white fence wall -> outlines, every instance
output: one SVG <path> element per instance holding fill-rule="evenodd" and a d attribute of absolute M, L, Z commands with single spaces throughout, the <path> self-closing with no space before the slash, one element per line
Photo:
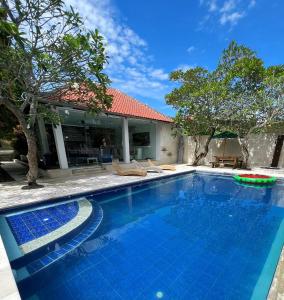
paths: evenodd
<path fill-rule="evenodd" d="M 273 156 L 276 144 L 277 134 L 264 134 L 258 135 L 254 134 L 249 137 L 249 153 L 250 151 L 249 165 L 253 167 L 266 166 L 270 166 Z M 203 164 L 207 165 L 214 160 L 214 155 L 222 155 L 225 147 L 225 156 L 233 155 L 238 156 L 242 156 L 240 146 L 237 139 L 227 139 L 226 146 L 225 145 L 224 139 L 213 139 L 210 143 L 208 155 L 207 156 L 202 163 Z M 194 149 L 195 145 L 192 137 L 185 137 L 185 145 L 184 162 L 190 164 L 193 162 L 194 153 Z M 279 162 L 278 167 L 284 167 L 284 146 L 283 146 Z M 203 147 L 206 141 L 206 135 L 201 137 Z"/>
<path fill-rule="evenodd" d="M 176 163 L 177 161 L 177 156 L 178 138 L 174 137 L 173 135 L 172 128 L 171 130 L 172 126 L 173 125 L 165 123 L 161 125 L 160 130 L 160 145 L 157 151 L 160 151 L 159 156 L 159 162 L 164 163 Z M 163 148 L 167 149 L 165 150 L 167 151 L 162 151 Z"/>

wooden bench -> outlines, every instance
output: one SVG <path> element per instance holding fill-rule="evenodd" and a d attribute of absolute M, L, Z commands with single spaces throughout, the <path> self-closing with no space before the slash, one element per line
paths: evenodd
<path fill-rule="evenodd" d="M 212 168 L 219 167 L 229 166 L 235 168 L 239 167 L 241 162 L 241 160 L 236 156 L 214 156 L 215 160 L 216 161 L 211 162 Z"/>

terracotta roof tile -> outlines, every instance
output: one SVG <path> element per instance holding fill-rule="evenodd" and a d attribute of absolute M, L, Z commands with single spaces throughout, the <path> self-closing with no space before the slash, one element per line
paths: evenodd
<path fill-rule="evenodd" d="M 131 97 L 114 88 L 108 88 L 109 94 L 113 95 L 113 100 L 112 107 L 107 111 L 114 114 L 119 114 L 123 115 L 143 118 L 162 121 L 167 122 L 172 122 L 172 119 L 156 111 L 150 107 Z"/>
<path fill-rule="evenodd" d="M 171 118 L 164 115 L 156 111 L 150 107 L 143 103 L 114 88 L 108 88 L 108 93 L 113 96 L 112 107 L 105 112 L 107 112 L 116 115 L 122 115 L 132 117 L 148 119 L 166 122 L 174 122 Z M 69 92 L 66 94 L 61 99 L 62 102 L 71 103 L 75 105 L 78 105 L 86 107 L 88 106 L 89 99 L 94 97 L 94 93 L 87 93 L 78 101 L 77 97 L 72 94 L 72 92 Z M 53 98 L 49 98 L 49 101 L 56 100 Z"/>

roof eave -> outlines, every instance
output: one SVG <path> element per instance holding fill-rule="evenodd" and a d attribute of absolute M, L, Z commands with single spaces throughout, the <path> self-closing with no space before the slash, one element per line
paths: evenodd
<path fill-rule="evenodd" d="M 48 101 L 46 98 L 45 100 L 41 99 L 40 102 L 47 104 L 50 104 L 56 106 L 63 107 L 67 107 L 76 109 L 81 110 L 88 110 L 88 108 L 84 105 L 74 104 L 69 102 L 63 101 Z M 106 111 L 102 111 L 102 113 L 118 116 L 125 117 L 135 118 L 139 119 L 148 120 L 166 123 L 170 124 L 174 123 L 173 120 L 163 120 L 159 119 L 149 118 L 127 114 L 123 114 L 112 112 Z"/>

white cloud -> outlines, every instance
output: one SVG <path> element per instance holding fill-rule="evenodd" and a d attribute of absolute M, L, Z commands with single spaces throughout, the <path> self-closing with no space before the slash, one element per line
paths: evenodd
<path fill-rule="evenodd" d="M 230 14 L 222 14 L 220 18 L 220 24 L 222 25 L 226 25 L 228 22 L 231 25 L 236 25 L 240 19 L 244 17 L 244 13 L 236 12 L 234 12 Z"/>
<path fill-rule="evenodd" d="M 234 0 L 227 0 L 229 1 L 225 1 L 221 9 L 220 10 L 221 13 L 226 13 L 232 11 L 236 6 L 236 1 Z"/>
<path fill-rule="evenodd" d="M 184 72 L 190 69 L 192 69 L 196 67 L 196 65 L 182 64 L 181 64 L 177 66 L 177 70 L 182 70 Z"/>
<path fill-rule="evenodd" d="M 251 0 L 249 4 L 248 8 L 253 8 L 256 4 L 256 0 Z"/>
<path fill-rule="evenodd" d="M 111 0 L 66 0 L 66 5 L 72 5 L 80 14 L 85 22 L 85 26 L 89 29 L 98 29 L 100 33 L 104 36 L 106 43 L 106 48 L 109 59 L 109 63 L 106 69 L 107 72 L 113 82 L 113 86 L 118 88 L 127 93 L 131 93 L 135 95 L 147 97 L 163 101 L 164 96 L 169 90 L 168 74 L 160 68 L 155 68 L 153 60 L 147 49 L 147 42 L 131 29 L 121 18 L 119 13 L 113 4 Z"/>
<path fill-rule="evenodd" d="M 156 69 L 154 70 L 149 74 L 153 77 L 151 78 L 153 78 L 161 80 L 167 80 L 169 77 L 170 76 L 161 69 Z"/>
<path fill-rule="evenodd" d="M 195 47 L 194 46 L 190 46 L 187 50 L 188 53 L 192 53 L 195 49 Z"/>
<path fill-rule="evenodd" d="M 231 27 L 237 25 L 240 20 L 246 16 L 249 9 L 253 8 L 256 4 L 256 0 L 218 0 L 220 1 L 214 0 L 208 0 L 206 1 L 204 0 L 200 2 L 201 6 L 205 7 L 207 11 L 205 16 L 199 25 L 199 29 L 203 29 L 207 27 L 205 26 L 208 22 L 212 22 L 216 21 L 223 26 L 228 25 Z"/>
<path fill-rule="evenodd" d="M 218 9 L 217 5 L 217 1 L 215 0 L 209 0 L 208 3 L 208 8 L 209 12 L 213 12 L 217 10 Z"/>

